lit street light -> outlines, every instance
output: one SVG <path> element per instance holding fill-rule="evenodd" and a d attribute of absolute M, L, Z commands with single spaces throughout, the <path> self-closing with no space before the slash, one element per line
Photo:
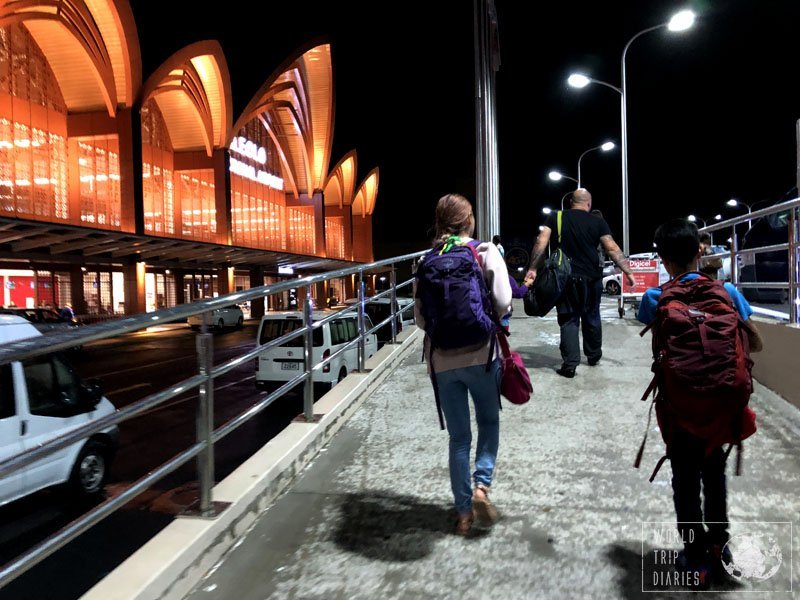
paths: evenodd
<path fill-rule="evenodd" d="M 578 171 L 577 169 L 578 177 L 577 182 L 578 188 L 581 188 L 581 161 L 584 156 L 592 151 L 601 150 L 604 152 L 607 152 L 615 148 L 616 146 L 613 142 L 609 141 L 597 146 L 589 149 L 583 152 L 580 156 L 578 162 Z"/>
<path fill-rule="evenodd" d="M 621 78 L 622 86 L 619 88 L 608 83 L 577 73 L 570 75 L 567 81 L 570 86 L 577 88 L 584 88 L 592 82 L 613 89 L 621 95 L 621 145 L 622 161 L 623 243 L 623 251 L 625 255 L 629 255 L 629 204 L 627 158 L 628 154 L 627 129 L 627 92 L 626 59 L 627 53 L 632 43 L 642 35 L 665 27 L 672 32 L 679 32 L 687 30 L 693 25 L 695 17 L 694 13 L 688 9 L 677 13 L 667 22 L 642 30 L 629 39 L 623 50 L 621 61 Z"/>
<path fill-rule="evenodd" d="M 748 212 L 748 215 L 752 213 L 752 205 L 743 202 L 732 198 L 726 202 L 726 205 L 730 207 L 736 207 L 742 205 L 746 207 Z M 748 218 L 748 232 L 752 227 L 752 221 Z"/>
<path fill-rule="evenodd" d="M 711 218 L 707 219 L 703 219 L 693 214 L 688 215 L 688 220 L 691 222 L 702 221 L 704 229 L 707 225 L 707 221 L 711 221 Z M 718 221 L 722 219 L 722 214 L 718 214 L 713 217 L 714 220 Z"/>
<path fill-rule="evenodd" d="M 578 180 L 569 176 L 563 174 L 558 171 L 554 170 L 548 173 L 549 179 L 553 181 L 559 181 L 563 178 L 564 179 L 568 179 L 578 184 Z"/>
<path fill-rule="evenodd" d="M 542 213 L 546 215 L 549 215 L 552 211 L 552 209 L 548 207 L 543 207 L 542 209 Z"/>

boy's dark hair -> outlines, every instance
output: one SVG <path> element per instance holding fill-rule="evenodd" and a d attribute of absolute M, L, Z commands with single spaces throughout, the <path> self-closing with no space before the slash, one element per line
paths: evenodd
<path fill-rule="evenodd" d="M 712 240 L 711 236 L 708 232 L 704 232 L 699 234 L 699 238 L 700 242 L 704 244 L 711 245 Z"/>
<path fill-rule="evenodd" d="M 656 230 L 654 240 L 658 254 L 664 259 L 671 261 L 681 266 L 686 266 L 697 256 L 700 244 L 699 232 L 695 224 L 684 219 L 674 219 L 660 225 Z"/>
<path fill-rule="evenodd" d="M 501 239 L 499 235 L 494 235 L 492 241 L 495 245 L 501 244 Z"/>

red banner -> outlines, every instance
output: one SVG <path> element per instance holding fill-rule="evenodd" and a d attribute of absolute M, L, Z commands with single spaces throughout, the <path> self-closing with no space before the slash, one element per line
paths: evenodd
<path fill-rule="evenodd" d="M 629 264 L 634 276 L 635 284 L 632 288 L 628 283 L 626 277 L 622 276 L 622 294 L 642 294 L 648 289 L 652 287 L 657 287 L 660 285 L 659 278 L 659 260 L 655 259 L 651 260 L 634 260 L 629 260 Z"/>

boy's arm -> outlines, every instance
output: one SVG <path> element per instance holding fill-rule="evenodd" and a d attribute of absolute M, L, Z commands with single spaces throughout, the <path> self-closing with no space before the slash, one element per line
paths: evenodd
<path fill-rule="evenodd" d="M 752 319 L 748 319 L 743 322 L 748 338 L 750 352 L 759 352 L 763 350 L 763 340 L 755 324 Z"/>

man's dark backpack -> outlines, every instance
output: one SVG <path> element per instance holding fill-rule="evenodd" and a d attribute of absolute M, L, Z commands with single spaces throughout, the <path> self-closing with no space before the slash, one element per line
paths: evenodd
<path fill-rule="evenodd" d="M 523 299 L 524 311 L 526 315 L 544 317 L 561 300 L 567 287 L 571 274 L 571 261 L 561 249 L 562 210 L 557 213 L 557 229 L 559 246 L 555 252 L 551 253 L 530 289 Z"/>
<path fill-rule="evenodd" d="M 478 259 L 476 248 L 481 242 L 474 240 L 468 244 L 451 246 L 445 253 L 443 245 L 439 245 L 423 256 L 415 275 L 417 282 L 416 296 L 420 301 L 420 306 L 430 347 L 429 363 L 441 427 L 444 428 L 432 359 L 434 349 L 454 349 L 481 344 L 491 340 L 487 369 L 491 366 L 494 350 L 496 322 L 490 297 Z"/>
<path fill-rule="evenodd" d="M 738 449 L 737 474 L 740 470 L 741 442 L 755 432 L 755 413 L 747 406 L 753 389 L 751 372 L 752 364 L 746 327 L 722 283 L 699 274 L 697 278 L 684 279 L 685 275 L 674 279 L 663 286 L 654 321 L 642 331 L 641 335 L 652 329 L 653 379 L 641 400 L 653 392 L 658 423 L 667 448 L 666 454 L 658 463 L 650 479 L 652 481 L 663 462 L 670 454 L 670 446 L 675 428 L 680 428 L 705 441 L 706 453 L 725 444 L 731 444 L 727 452 L 735 445 Z M 634 463 L 639 468 L 646 439 L 646 433 Z"/>

